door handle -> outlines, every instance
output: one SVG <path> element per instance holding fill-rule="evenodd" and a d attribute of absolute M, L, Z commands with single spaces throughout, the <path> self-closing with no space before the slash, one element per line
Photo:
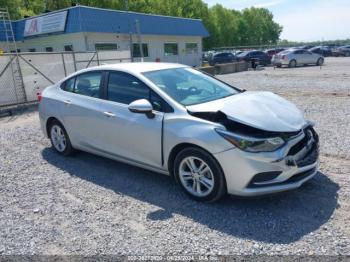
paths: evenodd
<path fill-rule="evenodd" d="M 103 112 L 104 115 L 108 117 L 115 117 L 116 115 L 114 113 L 110 112 Z"/>
<path fill-rule="evenodd" d="M 69 100 L 65 100 L 62 102 L 66 105 L 69 105 L 73 103 Z"/>

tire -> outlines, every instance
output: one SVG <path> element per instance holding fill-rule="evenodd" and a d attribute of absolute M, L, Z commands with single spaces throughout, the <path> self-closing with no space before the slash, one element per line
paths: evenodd
<path fill-rule="evenodd" d="M 50 124 L 49 128 L 48 128 L 50 140 L 52 146 L 56 152 L 62 155 L 67 156 L 73 153 L 74 151 L 73 147 L 72 146 L 68 135 L 65 129 L 62 124 L 58 121 L 57 120 L 53 120 Z"/>
<path fill-rule="evenodd" d="M 316 65 L 318 66 L 322 66 L 324 62 L 324 59 L 323 58 L 319 58 L 317 61 Z"/>
<path fill-rule="evenodd" d="M 296 60 L 292 59 L 294 60 L 291 60 L 288 66 L 291 68 L 295 68 L 297 64 Z"/>
<path fill-rule="evenodd" d="M 218 162 L 207 152 L 199 148 L 193 147 L 188 147 L 179 152 L 176 157 L 174 163 L 174 168 L 173 170 L 176 181 L 180 186 L 184 192 L 197 201 L 209 202 L 213 202 L 218 200 L 226 194 L 226 181 L 222 170 Z M 203 171 L 198 171 L 200 169 Z"/>

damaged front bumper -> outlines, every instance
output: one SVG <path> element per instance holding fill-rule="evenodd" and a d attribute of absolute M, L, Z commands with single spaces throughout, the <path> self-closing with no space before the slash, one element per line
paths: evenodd
<path fill-rule="evenodd" d="M 311 126 L 307 126 L 297 135 L 289 139 L 285 146 L 273 152 L 250 153 L 234 148 L 214 155 L 221 165 L 225 175 L 227 186 L 227 190 L 229 194 L 244 196 L 253 196 L 273 193 L 298 188 L 305 182 L 313 177 L 317 172 L 319 164 L 319 145 L 318 136 Z"/>

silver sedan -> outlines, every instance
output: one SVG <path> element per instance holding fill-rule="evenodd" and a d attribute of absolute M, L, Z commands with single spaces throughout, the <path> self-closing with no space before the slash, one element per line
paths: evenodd
<path fill-rule="evenodd" d="M 279 67 L 283 66 L 294 67 L 302 65 L 308 65 L 312 64 L 321 66 L 324 62 L 324 58 L 321 54 L 313 53 L 307 50 L 301 49 L 290 49 L 281 52 L 277 54 L 272 57 L 271 63 L 276 66 Z"/>
<path fill-rule="evenodd" d="M 215 201 L 227 193 L 244 196 L 252 196 L 283 191 L 297 188 L 316 174 L 318 167 L 318 137 L 311 123 L 305 120 L 302 114 L 293 104 L 270 92 L 248 92 L 229 85 L 192 68 L 178 64 L 156 63 L 122 63 L 114 65 L 105 65 L 80 71 L 45 89 L 40 96 L 39 115 L 43 132 L 51 141 L 53 147 L 59 154 L 68 155 L 77 149 L 131 164 L 157 172 L 173 176 L 183 190 L 194 199 L 202 201 Z"/>

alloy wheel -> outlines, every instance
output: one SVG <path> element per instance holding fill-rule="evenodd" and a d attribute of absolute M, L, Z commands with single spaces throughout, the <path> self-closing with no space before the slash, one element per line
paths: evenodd
<path fill-rule="evenodd" d="M 195 196 L 202 197 L 209 195 L 212 191 L 214 187 L 214 176 L 212 171 L 208 164 L 203 160 L 197 157 L 190 156 L 183 159 L 179 166 L 179 177 L 182 184 L 187 191 L 191 194 Z"/>
<path fill-rule="evenodd" d="M 67 144 L 66 142 L 66 138 L 63 129 L 58 125 L 53 125 L 51 128 L 51 139 L 54 146 L 57 151 L 62 152 L 66 149 Z"/>

